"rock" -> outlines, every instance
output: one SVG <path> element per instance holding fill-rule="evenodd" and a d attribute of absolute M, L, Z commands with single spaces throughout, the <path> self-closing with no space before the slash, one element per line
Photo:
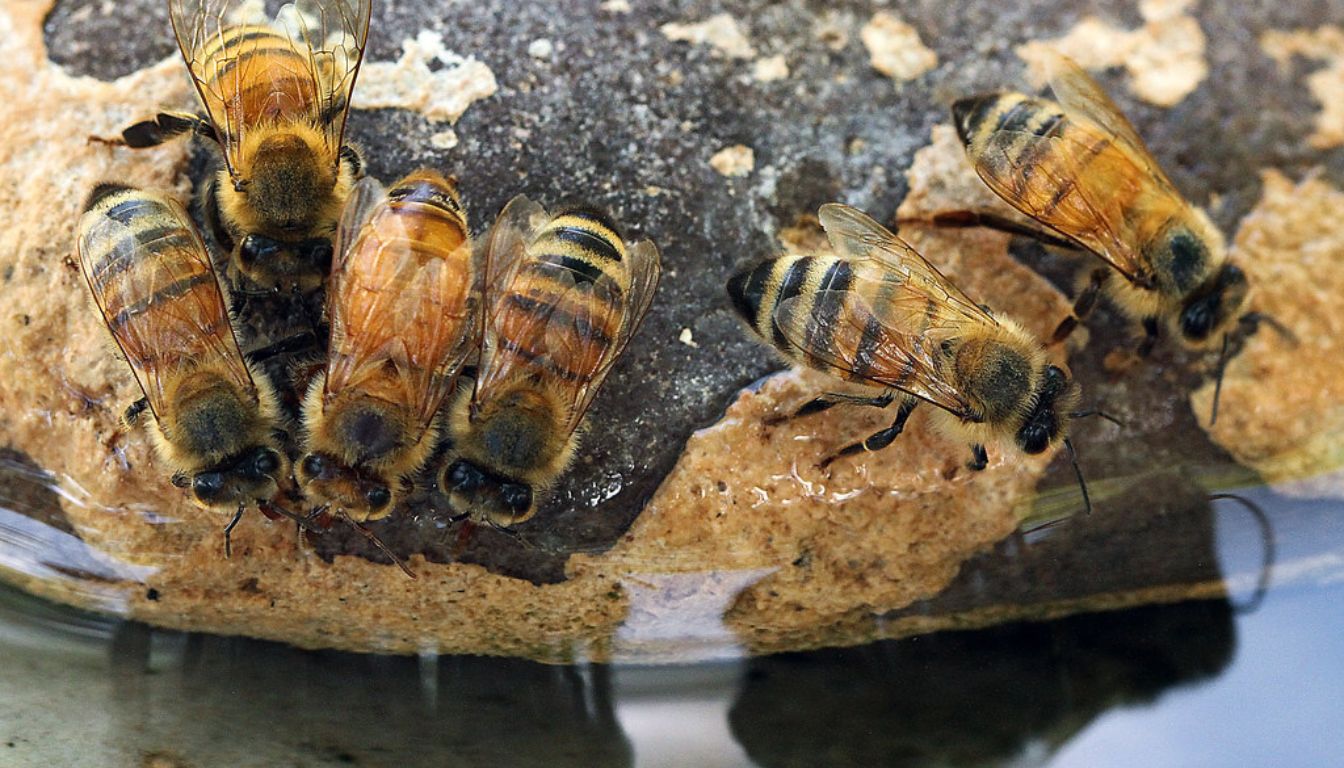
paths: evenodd
<path fill-rule="evenodd" d="M 734 320 L 722 290 L 729 271 L 787 248 L 816 248 L 815 209 L 840 199 L 885 220 L 924 213 L 976 189 L 945 128 L 947 103 L 969 92 L 1026 85 L 1014 46 L 1066 36 L 1093 6 L 1071 0 L 1043 15 L 1032 3 L 903 9 L 903 21 L 936 47 L 939 69 L 898 87 L 873 69 L 852 12 L 749 0 L 677 10 L 609 1 L 576 24 L 557 25 L 552 5 L 491 0 L 454 5 L 451 19 L 430 18 L 419 3 L 376 3 L 368 62 L 403 65 L 406 40 L 475 60 L 495 84 L 442 114 L 416 103 L 353 112 L 348 135 L 366 149 L 371 172 L 386 181 L 426 164 L 457 175 L 475 232 L 483 231 L 506 201 L 522 191 L 550 208 L 577 201 L 605 208 L 634 236 L 651 236 L 664 252 L 665 275 L 648 319 L 594 403 L 583 449 L 549 505 L 512 535 L 484 528 L 463 537 L 440 494 L 427 487 L 374 531 L 419 574 L 411 582 L 356 533 L 340 526 L 310 538 L 251 513 L 235 532 L 233 560 L 222 558 L 221 517 L 195 508 L 168 481 L 140 432 L 124 429 L 117 416 L 138 394 L 123 364 L 110 355 L 73 258 L 72 227 L 84 195 L 107 177 L 189 196 L 209 169 L 208 153 L 183 142 L 138 152 L 86 144 L 85 134 L 109 135 L 160 106 L 189 107 L 193 97 L 158 0 L 32 0 L 0 7 L 0 97 L 23 108 L 0 117 L 0 197 L 12 217 L 0 235 L 0 273 L 10 309 L 0 351 L 16 374 L 0 379 L 0 445 L 20 456 L 3 474 L 8 486 L 39 483 L 0 515 L 4 578 L 39 595 L 164 626 L 283 640 L 297 645 L 371 651 L 488 653 L 561 661 L 578 657 L 670 660 L 843 643 L 952 625 L 986 614 L 983 605 L 951 604 L 913 622 L 882 623 L 956 581 L 961 564 L 1012 532 L 1023 515 L 1052 518 L 1078 511 L 1077 488 L 1066 460 L 1015 461 L 1002 450 L 982 476 L 959 471 L 965 449 L 928 430 L 918 415 L 896 446 L 824 477 L 811 466 L 822 452 L 888 421 L 887 414 L 849 410 L 766 428 L 763 418 L 827 386 L 819 377 L 784 374 L 747 393 L 741 389 L 781 365 Z M 1209 74 L 1169 112 L 1134 100 L 1116 77 L 1100 74 L 1178 186 L 1230 233 L 1259 199 L 1281 200 L 1265 166 L 1294 178 L 1320 164 L 1318 184 L 1341 185 L 1344 165 L 1309 142 L 1316 106 L 1307 85 L 1241 37 L 1322 24 L 1312 9 L 1199 7 L 1181 12 L 1204 30 Z M 1099 509 L 1155 515 L 1144 477 L 1163 467 L 1198 487 L 1254 479 L 1201 431 L 1186 399 L 1213 364 L 1162 344 L 1147 365 L 1116 373 L 1101 364 L 1111 351 L 1129 346 L 1129 327 L 1103 307 L 1068 357 L 1090 403 L 1122 419 L 1123 430 L 1097 419 L 1076 424 L 1075 439 Z M 973 296 L 1045 333 L 1061 317 L 1078 268 L 1091 264 L 986 232 L 925 232 L 906 224 L 904 234 Z M 1260 333 L 1231 367 L 1217 438 L 1230 447 L 1256 423 L 1234 418 L 1250 398 L 1246 366 L 1273 366 L 1273 386 L 1293 386 L 1272 333 Z M 1135 581 L 1093 586 L 1051 610 L 1069 611 L 1208 593 L 1208 583 L 1184 576 L 1153 592 Z M 735 30 L 728 47 L 669 39 L 665 26 L 711 23 L 722 12 Z M 751 147 L 751 173 L 726 180 L 709 162 L 721 148 Z M 1285 426 L 1311 420 L 1321 402 L 1276 399 Z M 1303 365 L 1324 371 L 1328 345 L 1293 352 Z M 1307 237 L 1274 256 L 1276 266 L 1313 252 Z M 1079 546 L 1078 555 L 1120 557 L 1102 537 Z M 758 78 L 762 61 L 786 61 L 787 78 Z M 1124 30 L 1138 23 L 1130 10 L 1106 17 Z M 991 572 L 983 599 L 1009 593 Z M 528 54 L 542 38 L 554 46 L 549 59 Z M 1070 570 L 1044 571 L 1050 583 L 1070 582 Z M 1139 575 L 1159 579 L 1148 560 L 1134 559 Z M 1316 302 L 1325 307 L 1334 283 L 1322 283 Z M 1019 615 L 1012 604 L 992 620 Z"/>

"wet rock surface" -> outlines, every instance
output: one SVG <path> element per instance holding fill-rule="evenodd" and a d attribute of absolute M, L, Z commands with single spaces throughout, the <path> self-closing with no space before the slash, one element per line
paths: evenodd
<path fill-rule="evenodd" d="M 424 164 L 458 175 L 474 229 L 483 230 L 509 197 L 523 192 L 550 208 L 577 201 L 606 208 L 633 235 L 652 237 L 663 251 L 664 277 L 647 321 L 595 401 L 584 446 L 550 504 L 513 536 L 483 528 L 463 537 L 437 491 L 425 490 L 375 532 L 412 564 L 457 563 L 441 585 L 448 592 L 482 590 L 481 600 L 537 606 L 560 636 L 566 610 L 526 583 L 558 586 L 575 575 L 572 552 L 600 554 L 621 540 L 678 462 L 693 431 L 716 423 L 743 386 L 781 367 L 733 318 L 721 288 L 729 271 L 780 251 L 780 237 L 826 201 L 843 200 L 889 222 L 911 186 L 905 175 L 953 99 L 969 92 L 1024 86 L 1024 66 L 1014 49 L 1025 42 L 1061 38 L 1091 14 L 1130 30 L 1145 23 L 1133 3 L 1061 3 L 1044 16 L 1035 7 L 919 4 L 898 12 L 938 58 L 934 69 L 899 84 L 873 69 L 860 32 L 878 9 L 867 3 L 632 3 L 628 12 L 593 3 L 519 4 L 490 1 L 471 3 L 377 2 L 368 55 L 371 60 L 396 60 L 403 42 L 429 29 L 452 51 L 484 61 L 499 83 L 498 93 L 472 105 L 452 128 L 458 144 L 443 150 L 430 140 L 450 126 L 401 110 L 355 111 L 348 134 L 365 148 L 372 173 L 388 181 Z M 1303 7 L 1199 8 L 1190 11 L 1207 37 L 1208 78 L 1170 109 L 1136 100 L 1118 73 L 1099 73 L 1175 183 L 1231 235 L 1260 197 L 1264 167 L 1298 179 L 1318 165 L 1323 183 L 1344 184 L 1344 155 L 1311 146 L 1315 103 L 1301 79 L 1304 63 L 1280 69 L 1257 43 L 1262 32 L 1344 22 L 1344 5 L 1329 3 Z M 1085 400 L 1124 421 L 1123 430 L 1100 420 L 1078 424 L 1076 441 L 1098 503 L 1145 508 L 1145 499 L 1122 495 L 1128 479 L 1156 466 L 1185 465 L 1222 482 L 1251 477 L 1206 438 L 1185 396 L 1206 377 L 1211 362 L 1162 343 L 1148 364 L 1125 368 L 1111 364 L 1113 350 L 1131 346 L 1131 329 L 1104 307 L 1068 360 L 1085 389 Z M 176 55 L 160 2 L 111 3 L 61 1 L 44 18 L 43 39 L 65 74 L 110 81 L 129 74 L 139 82 L 111 81 L 97 106 L 98 132 L 117 127 L 160 102 L 187 108 L 186 77 Z M 372 578 L 358 588 L 367 610 L 405 598 L 382 554 L 341 526 L 303 542 L 251 517 L 239 530 L 247 565 L 228 579 L 248 601 L 272 599 L 285 580 L 337 569 L 336 579 Z M 113 451 L 116 458 L 102 461 L 122 505 L 155 505 L 168 483 L 140 487 L 125 478 L 153 464 L 138 435 L 118 432 L 113 417 L 131 391 L 111 356 L 56 361 L 51 378 L 79 368 L 76 387 L 97 385 L 97 406 L 80 411 L 74 394 L 59 399 L 60 428 L 81 436 L 83 452 Z M 141 153 L 80 151 L 57 208 L 72 223 L 81 187 L 109 174 L 183 191 L 207 172 L 202 153 L 176 146 Z M 218 542 L 200 540 L 223 523 L 179 508 L 169 518 L 192 522 L 169 531 L 118 533 L 112 550 L 133 560 L 145 551 L 189 552 L 159 574 L 169 582 L 218 557 Z M 94 350 L 76 272 L 8 289 L 59 291 L 70 310 L 10 342 L 9 361 L 71 341 Z M 608 582 L 566 586 L 577 604 L 602 596 L 579 634 L 593 641 L 622 620 L 627 595 L 614 586 L 618 573 L 598 567 Z M 714 45 L 670 39 L 663 25 L 699 23 L 723 11 L 735 18 L 756 59 Z M 172 609 L 142 604 L 148 615 L 205 608 L 211 615 L 190 626 L 225 631 L 253 613 L 194 588 Z M 1081 261 L 1013 241 L 1012 254 L 1070 295 Z M 1062 491 L 1036 501 L 1042 515 L 1077 509 L 1071 469 L 1056 461 L 1041 486 Z M 305 643 L 407 649 L 410 639 L 362 640 L 325 626 Z M 718 152 L 737 145 L 751 149 L 753 163 L 742 175 L 724 175 L 710 162 Z M 847 418 L 817 425 L 816 439 L 847 438 L 855 427 Z M 68 224 L 41 230 L 55 254 L 69 253 Z M 783 57 L 788 76 L 757 78 L 755 61 Z M 16 198 L 25 157 L 9 152 L 5 180 Z M 24 270 L 43 262 L 16 241 L 6 263 Z M 978 296 L 1011 313 L 1027 300 L 991 290 Z M 6 438 L 23 443 L 42 433 L 36 422 L 19 420 Z M 65 472 L 60 451 L 33 451 L 43 467 Z M 487 644 L 484 651 L 547 654 L 519 643 Z M 285 638 L 284 617 L 246 631 Z M 25 406 L 17 384 L 4 403 L 12 412 Z M 420 608 L 431 612 L 437 604 L 420 583 Z M 688 538 L 713 536 L 713 525 L 683 531 Z M 74 81 L 93 94 L 100 85 L 81 77 Z M 981 236 L 959 233 L 955 250 Z M 290 619 L 315 621 L 319 608 Z M 274 571 L 264 557 L 289 562 Z M 929 234 L 928 250 L 947 234 Z"/>

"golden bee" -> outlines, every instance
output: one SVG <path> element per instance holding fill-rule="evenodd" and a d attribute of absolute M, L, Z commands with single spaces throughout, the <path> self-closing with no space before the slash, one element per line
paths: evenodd
<path fill-rule="evenodd" d="M 841 403 L 898 408 L 891 426 L 844 448 L 823 462 L 823 467 L 838 458 L 887 447 L 902 431 L 918 402 L 930 402 L 972 445 L 971 469 L 983 469 L 988 463 L 987 441 L 1009 441 L 1025 454 L 1038 454 L 1061 442 L 1070 448 L 1066 432 L 1080 393 L 1065 370 L 1048 362 L 1043 345 L 1010 319 L 994 315 L 970 299 L 905 242 L 855 208 L 835 203 L 822 206 L 818 214 L 834 253 L 783 256 L 740 271 L 729 280 L 727 290 L 734 307 L 756 333 L 790 361 L 871 391 L 871 395 L 828 393 L 802 406 L 795 415 L 812 414 Z"/>
<path fill-rule="evenodd" d="M 224 297 L 205 246 L 183 206 L 170 198 L 114 184 L 97 186 L 86 203 L 77 238 L 80 263 L 94 301 L 111 336 L 131 370 L 145 398 L 126 412 L 132 422 L 147 408 L 149 415 L 148 432 L 162 461 L 174 469 L 173 484 L 189 488 L 193 500 L 203 507 L 236 510 L 225 529 L 227 553 L 230 533 L 247 505 L 256 503 L 266 512 L 289 473 L 274 393 L 268 380 L 248 366 L 236 341 Z"/>
<path fill-rule="evenodd" d="M 500 527 L 520 523 L 533 516 L 543 495 L 571 462 L 583 418 L 592 399 L 648 310 L 660 271 L 660 254 L 648 239 L 628 244 L 605 214 L 575 209 L 552 216 L 522 195 L 507 205 L 492 228 L 486 247 L 486 277 L 483 294 L 485 321 L 479 369 L 471 392 L 464 391 L 453 403 L 449 424 L 454 453 L 441 472 L 439 482 L 459 516 Z"/>
<path fill-rule="evenodd" d="M 962 210 L 936 215 L 935 223 L 965 226 L 985 225 L 1035 237 L 1046 243 L 1092 252 L 1109 266 L 1095 270 L 1075 303 L 1073 316 L 1062 321 L 1053 340 L 1061 341 L 1093 309 L 1098 295 L 1107 295 L 1125 315 L 1140 322 L 1147 334 L 1139 354 L 1148 354 L 1164 326 L 1186 346 L 1199 349 L 1221 339 L 1225 356 L 1228 337 L 1252 329 L 1264 317 L 1244 312 L 1250 288 L 1245 273 L 1228 259 L 1224 238 L 1204 212 L 1183 198 L 1149 153 L 1138 134 L 1096 82 L 1071 59 L 1051 55 L 1049 84 L 1056 101 L 1014 93 L 997 93 L 962 99 L 952 106 L 955 124 L 977 173 L 997 195 L 1045 228 L 1042 232 L 999 218 Z"/>
<path fill-rule="evenodd" d="M 420 170 L 395 183 L 385 194 L 372 178 L 359 182 L 339 225 L 339 255 L 329 281 L 327 310 L 330 326 L 330 349 L 325 371 L 312 382 L 302 407 L 306 455 L 299 461 L 297 475 L 302 488 L 320 509 L 329 508 L 358 522 L 383 518 L 393 510 L 400 486 L 428 460 L 440 433 L 438 413 L 470 353 L 475 352 L 479 318 L 474 259 L 466 218 L 454 182 L 433 171 Z"/>
<path fill-rule="evenodd" d="M 330 267 L 333 233 L 346 196 L 364 171 L 359 151 L 343 141 L 346 119 L 368 32 L 371 0 L 298 0 L 292 23 L 232 25 L 227 21 L 244 0 L 168 0 L 175 36 L 197 91 L 205 115 L 166 112 L 126 128 L 114 142 L 137 148 L 157 145 L 173 137 L 192 132 L 212 140 L 222 151 L 223 165 L 203 192 L 203 211 L 220 246 L 231 252 L 235 269 L 261 288 L 311 291 L 320 286 Z"/>

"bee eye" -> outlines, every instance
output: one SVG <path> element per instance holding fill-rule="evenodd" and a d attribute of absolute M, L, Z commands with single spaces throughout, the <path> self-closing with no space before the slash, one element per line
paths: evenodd
<path fill-rule="evenodd" d="M 268 449 L 262 449 L 256 456 L 253 463 L 253 469 L 254 473 L 260 476 L 268 476 L 273 474 L 279 469 L 280 463 L 279 456 L 274 450 Z"/>
<path fill-rule="evenodd" d="M 1181 314 L 1181 327 L 1183 335 L 1189 339 L 1197 341 L 1205 339 L 1209 334 L 1214 323 L 1215 310 L 1211 303 L 1216 302 L 1216 296 L 1210 296 L 1187 305 Z"/>
<path fill-rule="evenodd" d="M 280 244 L 272 239 L 254 233 L 246 236 L 239 245 L 239 261 L 244 266 L 252 266 L 259 262 L 274 259 L 280 249 Z"/>
<path fill-rule="evenodd" d="M 384 486 L 375 486 L 367 491 L 365 495 L 365 499 L 371 509 L 375 511 L 384 508 L 391 500 L 391 494 L 388 488 Z"/>
<path fill-rule="evenodd" d="M 524 514 L 530 509 L 532 501 L 532 493 L 530 487 L 515 483 L 507 483 L 501 489 L 501 498 L 507 507 L 517 516 Z"/>
<path fill-rule="evenodd" d="M 1043 452 L 1049 446 L 1054 424 L 1053 414 L 1047 413 L 1023 426 L 1019 432 L 1017 438 L 1019 446 L 1025 453 L 1034 455 Z"/>
<path fill-rule="evenodd" d="M 449 467 L 445 473 L 445 485 L 453 490 L 462 491 L 469 491 L 479 487 L 484 481 L 483 474 L 475 467 L 466 461 L 457 461 Z"/>
<path fill-rule="evenodd" d="M 224 489 L 224 475 L 219 472 L 203 472 L 194 476 L 192 480 L 192 491 L 197 498 L 203 501 L 208 501 L 217 498 Z"/>
<path fill-rule="evenodd" d="M 302 466 L 303 473 L 309 477 L 320 477 L 324 472 L 326 468 L 326 462 L 319 454 L 310 454 L 303 459 Z"/>

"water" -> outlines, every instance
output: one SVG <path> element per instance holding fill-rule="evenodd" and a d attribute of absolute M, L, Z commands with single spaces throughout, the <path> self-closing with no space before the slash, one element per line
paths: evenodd
<path fill-rule="evenodd" d="M 1344 522 L 1337 502 L 1294 499 L 1258 489 L 1245 495 L 1265 509 L 1268 526 L 1237 501 L 1209 505 L 1210 548 L 1189 547 L 1194 567 L 1225 575 L 1209 593 L 1183 600 L 933 633 L 851 647 L 753 657 L 731 653 L 732 633 L 718 633 L 725 661 L 690 665 L 545 665 L 514 659 L 444 656 L 396 657 L 303 651 L 273 643 L 165 631 L 57 607 L 8 589 L 0 598 L 0 765 L 276 765 L 819 766 L 929 765 L 1168 766 L 1315 766 L 1333 764 L 1344 750 L 1338 693 L 1343 687 Z M 1068 537 L 1051 530 L 1011 540 L 967 565 L 946 593 L 890 617 L 889 623 L 941 612 L 961 601 L 1023 600 L 1042 584 L 1022 583 L 1018 595 L 987 593 L 1006 560 L 1027 569 Z M 1058 595 L 1068 594 L 1068 584 L 1047 585 Z"/>

